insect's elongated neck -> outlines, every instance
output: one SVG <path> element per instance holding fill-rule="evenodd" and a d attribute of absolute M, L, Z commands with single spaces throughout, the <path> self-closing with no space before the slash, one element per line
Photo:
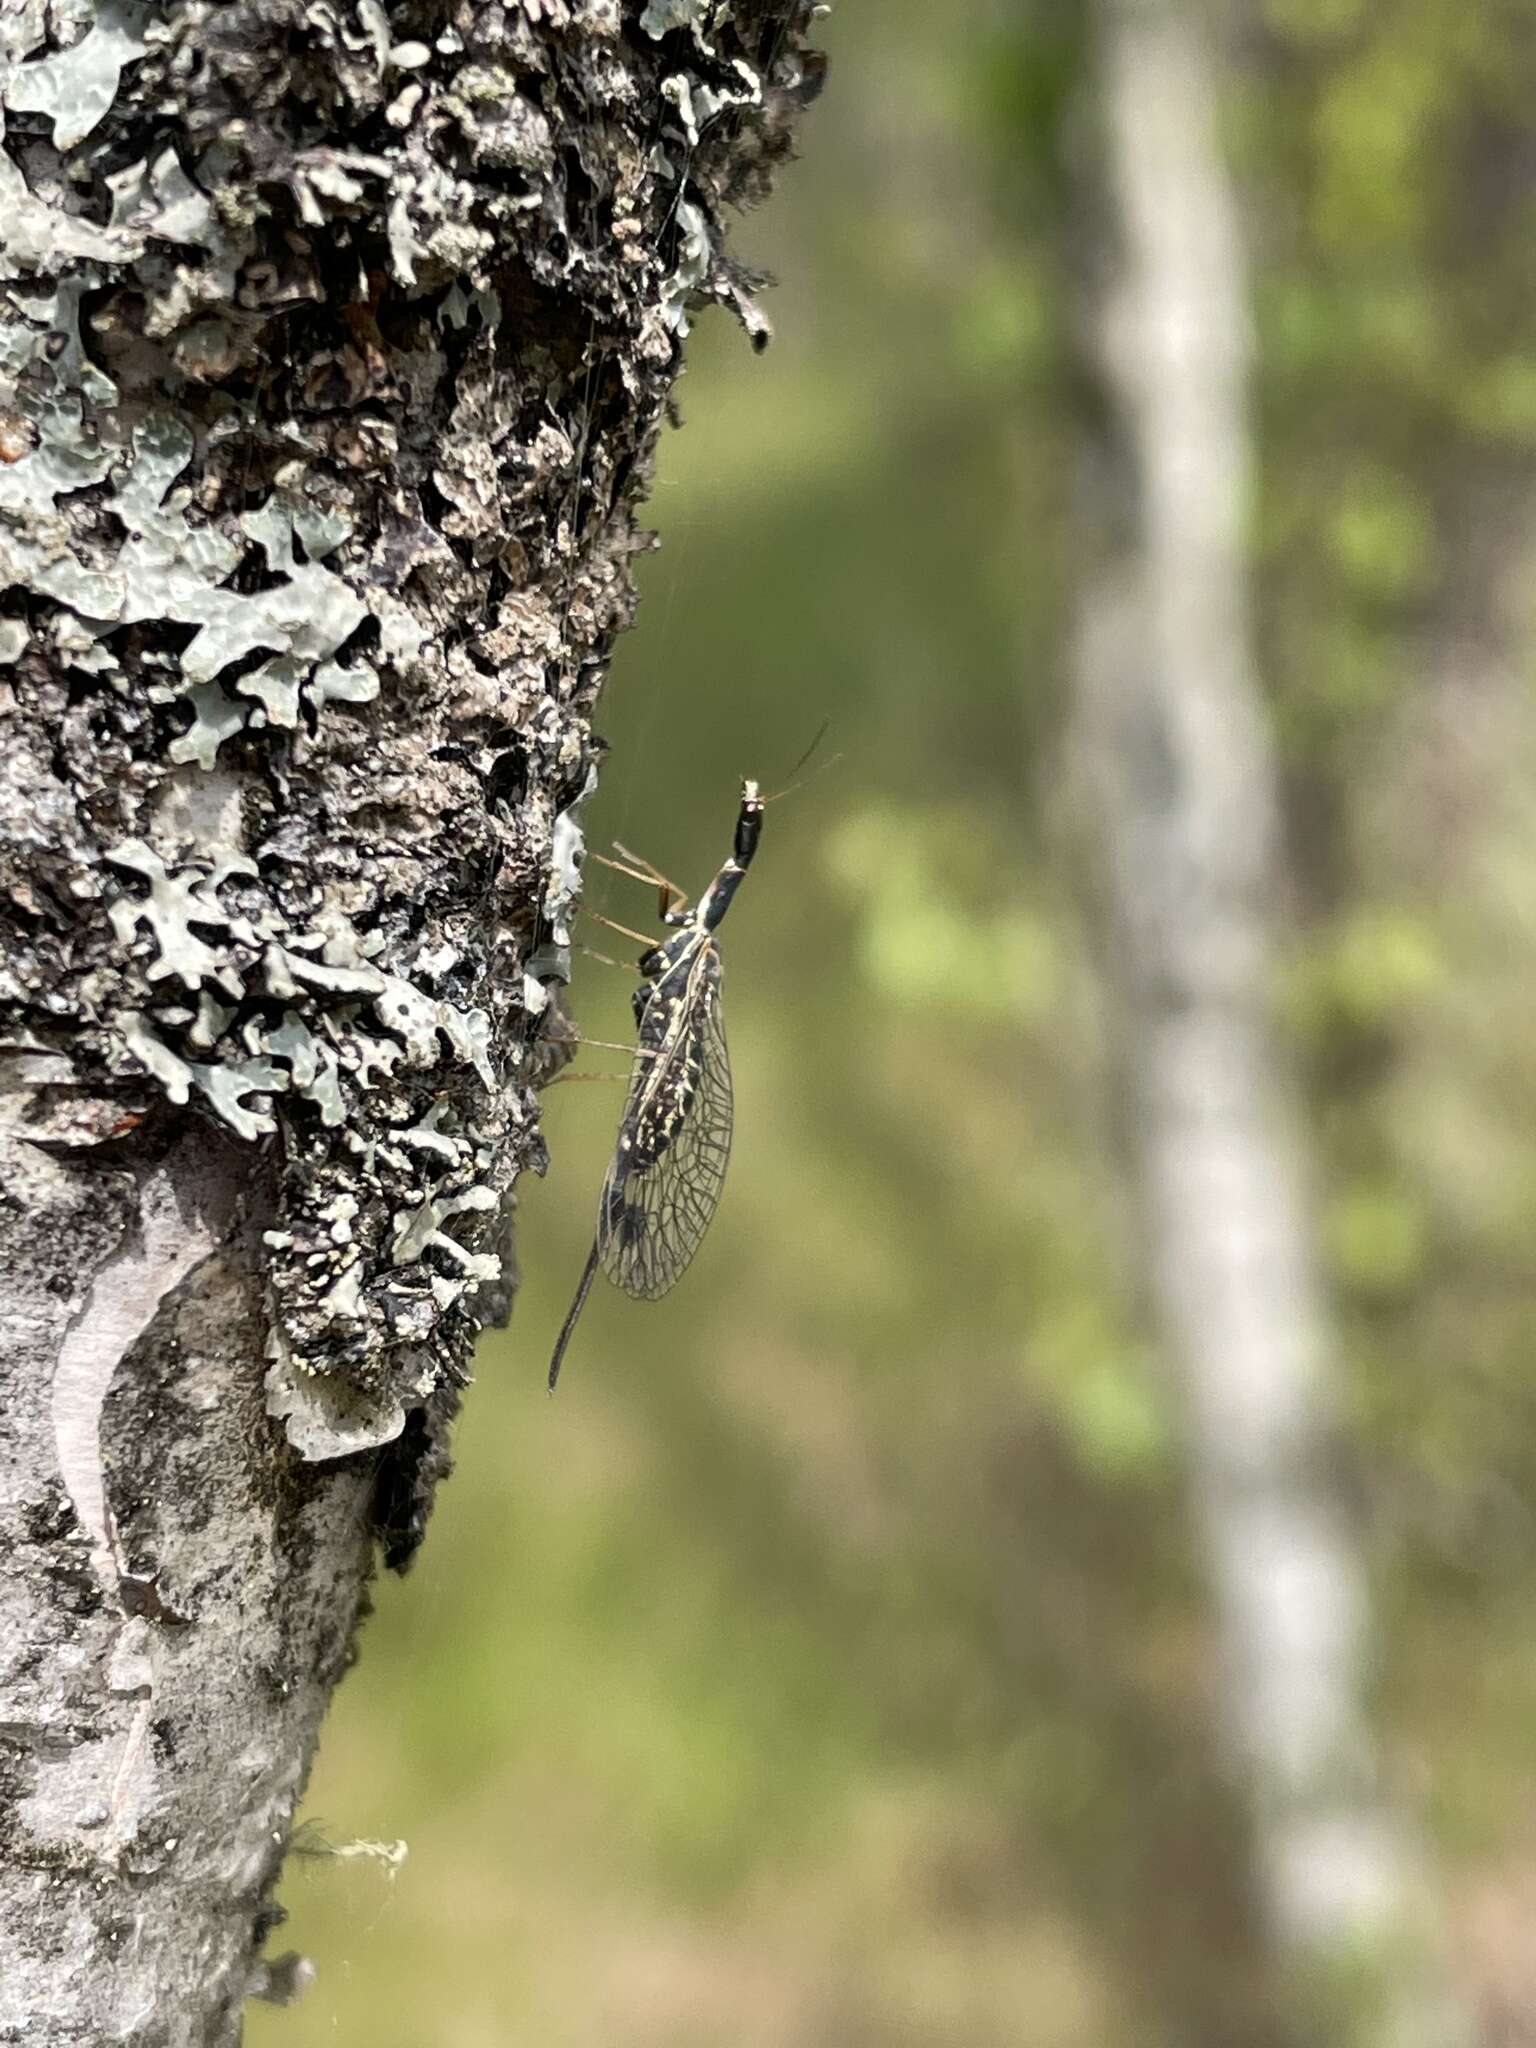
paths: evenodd
<path fill-rule="evenodd" d="M 722 867 L 698 904 L 696 915 L 698 926 L 712 932 L 721 923 L 757 849 L 763 823 L 763 801 L 756 783 L 749 780 L 743 783 L 732 856 Z"/>

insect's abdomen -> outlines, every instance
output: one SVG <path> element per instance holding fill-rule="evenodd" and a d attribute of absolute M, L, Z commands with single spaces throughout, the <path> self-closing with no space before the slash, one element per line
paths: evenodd
<path fill-rule="evenodd" d="M 664 1073 L 628 1130 L 621 1135 L 617 1170 L 606 1189 L 599 1231 L 619 1247 L 638 1248 L 649 1225 L 644 1205 L 630 1199 L 629 1188 L 658 1164 L 686 1124 L 698 1092 L 703 1046 L 701 1034 L 689 1031 L 686 1042 L 677 1042 Z"/>
<path fill-rule="evenodd" d="M 631 1135 L 630 1169 L 635 1170 L 653 1165 L 665 1152 L 689 1114 L 698 1091 L 704 1048 L 703 1033 L 691 1022 L 684 1026 L 664 1067 L 636 1117 Z"/>
<path fill-rule="evenodd" d="M 600 1203 L 596 1248 L 604 1270 L 614 1282 L 635 1297 L 653 1299 L 666 1292 L 690 1261 L 718 1201 L 729 1152 L 732 1102 L 729 1063 L 720 1017 L 718 956 L 705 936 L 694 932 L 654 983 L 639 1032 L 640 1044 L 617 1146 Z"/>

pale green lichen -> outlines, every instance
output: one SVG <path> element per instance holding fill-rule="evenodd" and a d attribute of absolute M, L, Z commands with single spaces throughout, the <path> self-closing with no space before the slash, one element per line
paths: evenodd
<path fill-rule="evenodd" d="M 214 255 L 228 250 L 229 243 L 207 194 L 186 174 L 174 150 L 167 148 L 152 161 L 143 158 L 106 178 L 112 197 L 111 227 L 130 232 L 140 239 L 149 237 L 202 248 Z"/>
<path fill-rule="evenodd" d="M 276 1131 L 272 1099 L 289 1095 L 309 1103 L 322 1130 L 343 1129 L 359 1096 L 392 1084 L 400 1071 L 429 1071 L 449 1060 L 472 1068 L 486 1088 L 494 1086 L 490 1019 L 482 1010 L 457 1006 L 374 963 L 380 940 L 359 934 L 341 911 L 327 907 L 310 929 L 294 930 L 261 888 L 257 864 L 237 856 L 172 868 L 140 841 L 115 846 L 106 858 L 135 883 L 108 904 L 108 918 L 125 952 L 138 958 L 147 990 L 172 980 L 198 997 L 197 1007 L 130 1011 L 121 1020 L 122 1043 L 176 1104 L 197 1098 L 239 1137 L 248 1140 Z M 441 1311 L 500 1272 L 499 1259 L 467 1248 L 445 1226 L 457 1215 L 487 1213 L 501 1201 L 490 1182 L 491 1154 L 450 1127 L 442 1104 L 414 1122 L 366 1144 L 360 1164 L 366 1179 L 398 1186 L 399 1200 L 387 1254 L 390 1267 L 415 1269 L 408 1283 Z M 353 1264 L 345 1284 L 331 1286 L 310 1308 L 320 1327 L 358 1318 L 365 1270 Z M 351 1243 L 357 1197 L 345 1190 L 324 1208 L 330 1244 Z M 419 971 L 436 977 L 455 968 L 459 953 L 444 943 L 423 956 Z M 226 907 L 218 892 L 227 885 L 238 886 L 241 908 Z M 288 1006 L 273 1026 L 268 1006 L 274 998 Z M 362 1028 L 361 1011 L 371 1011 L 377 1029 Z"/>
<path fill-rule="evenodd" d="M 51 293 L 33 295 L 15 282 L 14 265 L 8 308 L 0 301 L 0 363 L 14 380 L 14 408 L 32 444 L 0 470 L 0 581 L 53 598 L 75 615 L 75 666 L 111 667 L 108 651 L 91 658 L 86 647 L 118 626 L 164 621 L 198 628 L 178 663 L 170 688 L 187 696 L 193 723 L 171 746 L 171 759 L 210 767 L 224 742 L 252 723 L 296 728 L 304 692 L 317 709 L 331 702 L 366 703 L 377 695 L 380 682 L 370 664 L 335 659 L 370 612 L 350 584 L 323 563 L 351 534 L 350 520 L 295 493 L 275 494 L 239 521 L 240 533 L 266 557 L 269 586 L 254 592 L 230 587 L 249 550 L 213 524 L 191 517 L 192 492 L 176 482 L 195 457 L 195 438 L 188 424 L 163 411 L 142 420 L 124 451 L 90 430 L 90 409 L 111 406 L 117 387 L 84 355 L 78 329 L 80 295 L 90 279 L 78 276 Z M 140 162 L 114 179 L 114 220 L 125 240 L 111 252 L 121 257 L 130 247 L 126 223 L 149 219 L 153 231 L 218 245 L 211 208 L 167 151 L 150 167 Z M 88 558 L 67 509 L 70 499 L 111 479 L 105 506 L 124 530 L 114 559 L 95 539 Z M 272 659 L 235 680 L 235 697 L 213 685 L 226 670 L 264 649 Z M 16 168 L 0 150 L 0 235 L 6 232 L 5 184 Z"/>
<path fill-rule="evenodd" d="M 74 46 L 38 61 L 14 66 L 3 80 L 4 102 L 15 111 L 40 113 L 52 123 L 54 144 L 60 150 L 69 149 L 89 135 L 107 114 L 115 99 L 124 67 L 144 54 L 143 28 L 152 16 L 149 7 L 128 4 L 128 0 L 95 0 L 95 23 Z"/>
<path fill-rule="evenodd" d="M 244 558 L 243 550 L 213 526 L 189 520 L 190 490 L 173 488 L 195 451 L 191 430 L 169 414 L 154 415 L 140 425 L 123 462 L 84 434 L 82 398 L 56 390 L 20 401 L 37 439 L 22 459 L 0 467 L 0 579 L 58 599 L 100 635 L 117 625 L 166 620 L 198 628 L 179 661 L 179 686 L 193 695 L 193 728 L 172 746 L 172 758 L 211 766 L 220 744 L 249 719 L 226 694 L 211 694 L 216 677 L 254 652 L 270 649 L 274 658 L 235 680 L 235 691 L 257 701 L 267 722 L 291 728 L 297 724 L 301 687 L 316 679 L 312 702 L 367 702 L 378 693 L 378 677 L 368 665 L 344 666 L 333 658 L 369 614 L 349 584 L 318 560 L 296 561 L 293 546 L 300 516 L 321 553 L 332 552 L 349 530 L 345 521 L 273 499 L 240 520 L 241 531 L 264 553 L 274 586 L 252 593 L 227 584 Z M 81 560 L 58 500 L 116 474 L 107 504 L 126 531 L 114 564 L 101 569 Z"/>
<path fill-rule="evenodd" d="M 701 36 L 708 17 L 718 11 L 706 0 L 649 0 L 640 18 L 640 26 L 645 33 L 658 40 L 673 29 L 686 28 Z"/>
<path fill-rule="evenodd" d="M 197 685 L 186 692 L 183 701 L 192 712 L 192 724 L 185 733 L 172 741 L 167 751 L 170 760 L 175 764 L 194 763 L 206 770 L 214 768 L 220 745 L 245 727 L 248 708 L 235 703 L 219 683 Z"/>
<path fill-rule="evenodd" d="M 239 1137 L 250 1139 L 277 1131 L 276 1119 L 267 1111 L 254 1111 L 245 1106 L 247 1096 L 265 1098 L 284 1091 L 288 1080 L 282 1069 L 266 1059 L 254 1058 L 215 1065 L 193 1065 L 193 1079 L 213 1110 Z"/>
<path fill-rule="evenodd" d="M 270 1062 L 259 1058 L 214 1065 L 184 1060 L 151 1031 L 142 1016 L 132 1012 L 124 1021 L 125 1046 L 163 1086 L 169 1101 L 184 1106 L 196 1087 L 214 1113 L 240 1137 L 248 1140 L 275 1132 L 277 1125 L 270 1113 L 247 1108 L 245 1097 L 266 1098 L 287 1088 L 287 1076 Z"/>
<path fill-rule="evenodd" d="M 310 678 L 307 693 L 309 702 L 318 707 L 332 701 L 357 704 L 373 701 L 379 696 L 380 684 L 377 672 L 367 664 L 360 662 L 354 667 L 333 660 L 320 663 Z"/>
<path fill-rule="evenodd" d="M 496 1259 L 473 1254 L 442 1231 L 442 1224 L 457 1214 L 492 1211 L 500 1205 L 494 1191 L 487 1187 L 473 1187 L 461 1193 L 440 1199 L 426 1198 L 413 1211 L 404 1212 L 397 1218 L 392 1253 L 396 1265 L 415 1263 L 430 1246 L 446 1251 L 462 1268 L 468 1279 L 495 1279 L 500 1269 Z"/>
<path fill-rule="evenodd" d="M 169 874 L 162 860 L 141 842 L 133 841 L 108 850 L 104 857 L 114 866 L 139 875 L 149 884 L 145 897 L 120 896 L 108 906 L 111 923 L 122 947 L 131 948 L 141 927 L 147 927 L 155 950 L 145 970 L 151 984 L 172 975 L 194 992 L 208 980 L 237 1002 L 244 993 L 243 979 L 225 949 L 217 949 L 193 932 L 194 923 L 206 929 L 228 929 L 232 920 L 216 899 L 216 885 L 230 870 L 227 866 L 216 878 L 194 872 L 191 880 Z M 254 865 L 241 861 L 236 870 L 255 874 Z"/>
<path fill-rule="evenodd" d="M 694 295 L 701 290 L 710 275 L 712 259 L 708 222 L 700 209 L 689 201 L 681 199 L 677 207 L 678 258 L 676 267 L 666 283 L 663 304 L 663 317 L 667 325 L 682 337 L 692 331 L 688 308 Z"/>
<path fill-rule="evenodd" d="M 149 985 L 170 978 L 206 996 L 206 983 L 230 999 L 229 1007 L 203 1001 L 187 1032 L 206 1051 L 228 1034 L 244 1001 L 254 997 L 342 1006 L 347 1027 L 358 1003 L 370 1006 L 389 1040 L 357 1032 L 352 1071 L 365 1088 L 374 1072 L 390 1077 L 401 1060 L 409 1068 L 428 1069 L 440 1063 L 444 1051 L 474 1069 L 486 1086 L 495 1085 L 490 1060 L 490 1021 L 485 1013 L 432 996 L 403 977 L 381 971 L 368 957 L 379 942 L 362 939 L 342 912 L 328 908 L 310 930 L 294 931 L 274 908 L 254 915 L 226 911 L 217 890 L 233 877 L 257 878 L 257 866 L 244 857 L 228 856 L 206 869 L 192 863 L 172 873 L 148 846 L 133 840 L 108 851 L 107 861 L 146 883 L 145 893 L 122 893 L 108 904 L 108 916 L 121 944 L 131 951 L 148 938 L 143 973 Z M 327 1122 L 338 1121 L 340 1059 L 332 1048 L 321 1044 L 298 1011 L 289 1008 L 276 1030 L 249 1018 L 239 1029 L 247 1050 L 287 1060 L 294 1090 L 320 1103 Z M 355 1035 L 344 1027 L 339 1050 Z M 199 933 L 224 933 L 219 944 Z"/>
<path fill-rule="evenodd" d="M 265 1381 L 266 1414 L 282 1423 L 288 1439 L 304 1460 L 321 1461 L 357 1454 L 393 1441 L 404 1427 L 407 1398 L 420 1398 L 431 1390 L 432 1375 L 427 1364 L 396 1393 L 381 1395 L 360 1389 L 341 1378 L 307 1370 L 278 1323 L 270 1333 L 268 1351 L 271 1362 Z M 356 1283 L 344 1287 L 345 1273 L 332 1288 L 338 1318 L 353 1321 L 360 1298 Z M 285 1248 L 268 1235 L 268 1244 L 279 1252 Z"/>

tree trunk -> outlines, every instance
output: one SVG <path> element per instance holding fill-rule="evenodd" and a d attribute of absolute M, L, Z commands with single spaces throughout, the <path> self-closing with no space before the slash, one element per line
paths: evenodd
<path fill-rule="evenodd" d="M 399 1566 L 418 1542 L 477 1330 L 507 1306 L 511 1188 L 542 1156 L 536 1101 L 580 877 L 579 807 L 596 779 L 589 719 L 614 636 L 631 616 L 635 516 L 694 306 L 727 301 L 759 342 L 767 330 L 722 242 L 725 207 L 760 194 L 820 73 L 802 44 L 811 0 L 392 0 L 28 0 L 7 10 L 0 179 L 0 683 L 9 719 L 0 794 L 0 914 L 5 918 L 0 1409 L 6 1542 L 0 1692 L 0 2041 L 233 2042 L 248 1991 L 283 1992 L 295 1973 L 258 1964 L 271 1890 L 329 1692 L 346 1665 L 376 1543 Z"/>
<path fill-rule="evenodd" d="M 1193 10 L 1168 0 L 1099 0 L 1098 23 L 1105 166 L 1101 201 L 1112 258 L 1092 297 L 1106 401 L 1095 518 L 1102 554 L 1084 582 L 1077 663 L 1082 747 L 1096 791 L 1153 1301 L 1180 1398 L 1189 1475 L 1221 1649 L 1220 1731 L 1254 1817 L 1259 1893 L 1276 1951 L 1293 1978 L 1296 2037 L 1443 2048 L 1467 2036 L 1425 1937 L 1420 1859 L 1384 1794 L 1365 1702 L 1368 1644 L 1365 1578 L 1331 1481 L 1330 1334 L 1302 1181 L 1299 1120 L 1270 1018 L 1275 907 L 1281 896 L 1276 771 L 1251 648 L 1243 530 L 1249 492 L 1247 290 L 1232 192 L 1218 149 L 1215 83 Z"/>

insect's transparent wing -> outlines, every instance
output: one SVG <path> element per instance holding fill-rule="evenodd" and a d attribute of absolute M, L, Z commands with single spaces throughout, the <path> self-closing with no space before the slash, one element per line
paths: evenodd
<path fill-rule="evenodd" d="M 717 1209 L 729 1159 L 733 1124 L 733 1090 L 720 1001 L 718 957 L 707 947 L 656 1053 L 637 1059 L 620 1140 L 601 1193 L 597 1239 L 603 1269 L 613 1283 L 635 1298 L 654 1299 L 669 1291 L 689 1265 Z"/>

